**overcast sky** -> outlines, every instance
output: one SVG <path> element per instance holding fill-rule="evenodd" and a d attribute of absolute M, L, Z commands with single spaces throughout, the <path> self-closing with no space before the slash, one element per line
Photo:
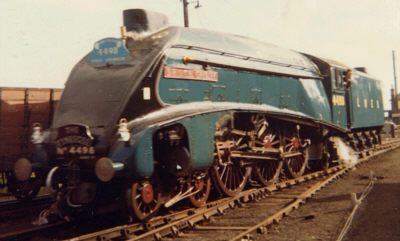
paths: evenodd
<path fill-rule="evenodd" d="M 208 29 L 247 36 L 283 47 L 308 53 L 321 57 L 333 59 L 353 67 L 363 66 L 367 67 L 368 72 L 381 79 L 384 96 L 385 109 L 390 109 L 390 89 L 394 84 L 392 54 L 392 49 L 397 51 L 398 64 L 400 61 L 400 0 L 248 0 L 199 0 L 201 7 L 195 8 L 197 0 L 192 0 L 189 9 L 191 27 Z M 122 23 L 122 10 L 129 8 L 144 8 L 164 13 L 168 16 L 171 25 L 183 26 L 182 4 L 180 0 L 19 0 L 0 0 L 0 86 L 25 87 L 63 87 L 73 65 L 92 49 L 94 42 L 105 37 L 119 37 Z"/>

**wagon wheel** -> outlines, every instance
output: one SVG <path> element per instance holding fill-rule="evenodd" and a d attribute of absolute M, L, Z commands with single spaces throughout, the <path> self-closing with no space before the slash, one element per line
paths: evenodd
<path fill-rule="evenodd" d="M 247 143 L 246 136 L 237 135 L 232 133 L 234 119 L 231 114 L 226 114 L 221 116 L 216 123 L 215 138 L 215 160 L 213 165 L 210 170 L 210 174 L 215 187 L 222 194 L 230 196 L 234 196 L 240 193 L 244 188 L 251 173 L 251 166 L 243 166 L 241 158 L 233 157 L 232 158 L 231 151 L 240 151 L 247 148 Z"/>
<path fill-rule="evenodd" d="M 233 197 L 239 194 L 244 188 L 251 173 L 251 167 L 241 165 L 242 158 L 236 158 L 231 156 L 231 151 L 239 147 L 235 146 L 230 146 L 232 147 L 218 148 L 217 146 L 217 153 L 215 163 L 211 168 L 211 174 L 213 178 L 214 183 L 216 187 L 222 194 Z M 235 145 L 239 144 L 240 146 L 240 141 L 230 137 L 227 141 L 223 142 L 227 145 L 226 143 L 231 143 L 231 145 Z M 218 145 L 218 142 L 215 144 Z"/>
<path fill-rule="evenodd" d="M 205 205 L 209 196 L 210 192 L 211 185 L 211 181 L 208 175 L 205 177 L 200 179 L 196 179 L 196 178 L 192 181 L 192 185 L 194 185 L 195 189 L 195 191 L 199 191 L 193 195 L 189 198 L 191 203 L 196 207 L 201 207 Z"/>
<path fill-rule="evenodd" d="M 223 163 L 215 165 L 211 169 L 211 171 L 213 176 L 214 182 L 219 191 L 223 194 L 230 196 L 235 196 L 239 194 L 244 188 L 251 173 L 251 167 L 247 166 L 248 167 L 241 167 L 239 163 L 241 159 L 237 158 L 232 158 L 229 156 L 223 159 Z"/>
<path fill-rule="evenodd" d="M 37 176 L 35 172 L 33 172 L 31 176 L 25 181 L 21 181 L 17 180 L 17 179 L 11 171 L 7 175 L 7 185 L 8 191 L 18 199 L 21 200 L 30 200 L 36 197 L 40 189 L 42 183 L 42 179 Z"/>
<path fill-rule="evenodd" d="M 216 147 L 217 153 L 215 163 L 211 168 L 211 172 L 213 179 L 215 185 L 220 192 L 225 195 L 231 196 L 235 196 L 241 192 L 244 188 L 251 173 L 251 166 L 243 166 L 241 162 L 242 158 L 232 157 L 231 151 L 235 150 L 239 150 L 243 144 L 240 142 L 244 139 L 241 137 L 233 137 L 234 135 L 230 134 L 226 141 L 220 142 L 216 141 Z"/>
<path fill-rule="evenodd" d="M 134 182 L 131 187 L 127 189 L 126 197 L 127 201 L 127 205 L 128 209 L 132 216 L 134 216 L 138 219 L 142 221 L 147 220 L 157 213 L 162 204 L 162 198 L 159 186 L 156 181 L 152 180 L 152 181 L 145 180 L 140 182 Z"/>
<path fill-rule="evenodd" d="M 301 146 L 301 140 L 297 131 L 293 131 L 284 136 L 284 151 L 286 154 L 297 153 L 295 152 L 300 152 L 303 154 L 297 156 L 285 158 L 286 165 L 288 173 L 291 177 L 297 177 L 302 176 L 304 172 L 307 165 L 308 159 L 308 153 L 306 149 L 302 149 Z"/>
<path fill-rule="evenodd" d="M 279 160 L 278 156 L 276 154 L 272 154 L 266 153 L 267 156 L 271 156 L 276 158 L 276 160 L 267 160 L 257 164 L 254 168 L 254 172 L 255 176 L 260 183 L 264 185 L 268 185 L 272 183 L 276 182 L 279 177 L 283 164 L 283 162 Z M 262 146 L 265 148 L 273 148 L 278 149 L 280 146 L 280 136 L 276 131 L 271 128 L 267 128 L 269 129 L 261 136 L 262 142 Z"/>

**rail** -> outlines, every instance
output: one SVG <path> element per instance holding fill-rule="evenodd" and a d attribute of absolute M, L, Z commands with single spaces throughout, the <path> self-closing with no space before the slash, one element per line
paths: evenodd
<path fill-rule="evenodd" d="M 265 232 L 270 224 L 279 222 L 285 216 L 305 202 L 309 198 L 326 185 L 331 182 L 344 173 L 349 171 L 352 168 L 344 165 L 337 165 L 325 171 L 318 171 L 293 179 L 289 179 L 266 187 L 254 188 L 242 192 L 239 196 L 220 199 L 209 203 L 205 207 L 199 208 L 192 208 L 181 211 L 177 211 L 168 215 L 155 217 L 146 223 L 136 223 L 126 224 L 75 237 L 67 240 L 81 241 L 86 240 L 139 240 L 150 239 L 161 240 L 166 237 L 179 237 L 183 235 L 182 231 L 199 232 L 206 230 L 229 230 L 227 240 L 239 240 L 245 237 L 249 237 L 254 231 Z M 240 226 L 234 225 L 208 226 L 201 223 L 219 215 L 222 217 L 231 209 L 240 210 L 240 208 L 252 205 L 263 205 L 266 203 L 269 207 L 273 205 L 280 205 L 280 208 L 274 209 L 261 221 L 256 222 L 252 225 Z M 55 224 L 39 226 L 12 234 L 1 234 L 0 240 L 5 238 L 14 237 L 24 237 L 36 232 L 45 232 L 46 229 L 53 228 L 58 225 L 62 228 L 65 223 L 57 223 Z M 400 140 L 389 142 L 376 148 L 372 155 L 361 158 L 359 163 L 365 162 L 372 157 L 383 153 L 400 146 Z"/>

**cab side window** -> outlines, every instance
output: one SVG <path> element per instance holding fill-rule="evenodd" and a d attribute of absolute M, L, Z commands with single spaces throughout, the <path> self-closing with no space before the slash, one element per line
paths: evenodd
<path fill-rule="evenodd" d="M 342 71 L 338 70 L 340 69 L 335 69 L 335 87 L 338 89 L 342 89 L 343 87 L 343 75 Z"/>

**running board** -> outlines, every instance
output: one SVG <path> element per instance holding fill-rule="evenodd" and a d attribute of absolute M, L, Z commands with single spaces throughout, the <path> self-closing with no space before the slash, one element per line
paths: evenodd
<path fill-rule="evenodd" d="M 230 153 L 231 157 L 242 158 L 252 159 L 269 160 L 278 160 L 282 158 L 282 159 L 295 157 L 300 156 L 304 155 L 303 154 L 302 152 L 295 152 L 293 153 L 289 152 L 283 153 L 280 155 L 272 156 L 268 156 L 264 154 L 266 153 L 261 153 L 245 152 L 233 151 Z M 273 153 L 279 154 L 279 152 L 275 152 Z"/>

